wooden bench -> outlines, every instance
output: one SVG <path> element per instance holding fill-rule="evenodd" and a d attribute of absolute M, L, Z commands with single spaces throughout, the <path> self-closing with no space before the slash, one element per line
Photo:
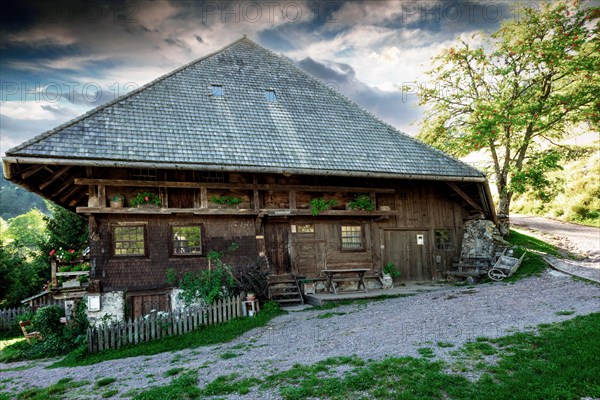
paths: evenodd
<path fill-rule="evenodd" d="M 329 291 L 337 294 L 336 288 L 334 284 L 335 282 L 354 281 L 358 281 L 357 290 L 360 290 L 361 286 L 366 294 L 368 292 L 364 279 L 365 273 L 371 269 L 369 268 L 348 268 L 344 269 L 325 269 L 320 271 L 325 274 L 327 278 L 327 286 Z M 333 277 L 339 274 L 344 275 L 347 275 L 343 277 Z M 348 277 L 349 274 L 356 275 L 356 277 Z"/>
<path fill-rule="evenodd" d="M 27 327 L 31 326 L 31 321 L 29 320 L 25 320 L 27 321 L 18 321 L 24 336 L 29 344 L 31 344 L 30 338 L 35 338 L 39 340 L 43 339 L 40 333 L 36 331 L 32 332 L 27 332 Z"/>

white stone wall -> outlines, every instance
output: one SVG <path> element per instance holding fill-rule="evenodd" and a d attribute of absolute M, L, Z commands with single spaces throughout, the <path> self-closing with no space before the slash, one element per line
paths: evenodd
<path fill-rule="evenodd" d="M 171 311 L 180 311 L 186 309 L 185 303 L 179 298 L 179 294 L 183 291 L 179 288 L 175 288 L 171 291 L 170 295 L 171 307 Z M 191 305 L 193 306 L 190 307 L 202 307 L 203 305 L 203 301 L 201 300 Z"/>
<path fill-rule="evenodd" d="M 100 311 L 88 311 L 88 318 L 91 324 L 102 323 L 102 321 L 110 322 L 108 321 L 111 320 L 116 321 L 125 319 L 125 293 L 122 291 L 115 291 L 111 292 L 106 292 L 101 294 L 100 303 Z"/>

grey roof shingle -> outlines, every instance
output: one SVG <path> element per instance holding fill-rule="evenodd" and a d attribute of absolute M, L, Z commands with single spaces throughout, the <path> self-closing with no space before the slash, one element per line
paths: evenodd
<path fill-rule="evenodd" d="M 300 170 L 317 173 L 367 175 L 429 175 L 453 177 L 484 177 L 481 172 L 402 133 L 381 121 L 293 64 L 290 60 L 276 55 L 246 38 L 242 38 L 219 51 L 188 64 L 136 90 L 9 150 L 7 156 L 56 158 L 67 160 L 108 160 L 123 163 L 145 162 L 160 165 L 203 165 L 217 168 L 238 167 L 247 170 Z M 211 84 L 223 85 L 225 96 L 211 96 Z M 276 91 L 277 102 L 266 101 L 264 91 L 272 88 Z"/>

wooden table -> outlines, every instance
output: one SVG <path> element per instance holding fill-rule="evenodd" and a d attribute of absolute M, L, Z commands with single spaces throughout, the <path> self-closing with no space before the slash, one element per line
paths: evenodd
<path fill-rule="evenodd" d="M 333 291 L 334 295 L 338 293 L 333 283 L 335 280 L 334 275 L 339 274 L 356 274 L 358 279 L 358 291 L 362 285 L 365 293 L 369 292 L 367 291 L 366 285 L 364 281 L 364 277 L 365 273 L 370 270 L 367 268 L 359 268 L 355 269 L 326 269 L 321 271 L 327 276 L 327 286 L 330 292 Z"/>

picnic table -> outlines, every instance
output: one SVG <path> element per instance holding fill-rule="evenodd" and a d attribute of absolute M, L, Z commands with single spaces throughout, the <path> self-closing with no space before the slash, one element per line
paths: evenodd
<path fill-rule="evenodd" d="M 354 268 L 352 269 L 325 269 L 321 271 L 326 275 L 327 281 L 327 286 L 330 292 L 333 291 L 334 295 L 338 293 L 335 287 L 334 282 L 353 280 L 358 280 L 358 284 L 357 288 L 359 291 L 362 286 L 365 293 L 369 292 L 364 281 L 364 277 L 365 273 L 370 270 L 367 268 Z M 347 277 L 343 278 L 336 278 L 333 276 L 338 275 L 345 275 L 356 274 L 356 278 L 351 278 Z"/>

